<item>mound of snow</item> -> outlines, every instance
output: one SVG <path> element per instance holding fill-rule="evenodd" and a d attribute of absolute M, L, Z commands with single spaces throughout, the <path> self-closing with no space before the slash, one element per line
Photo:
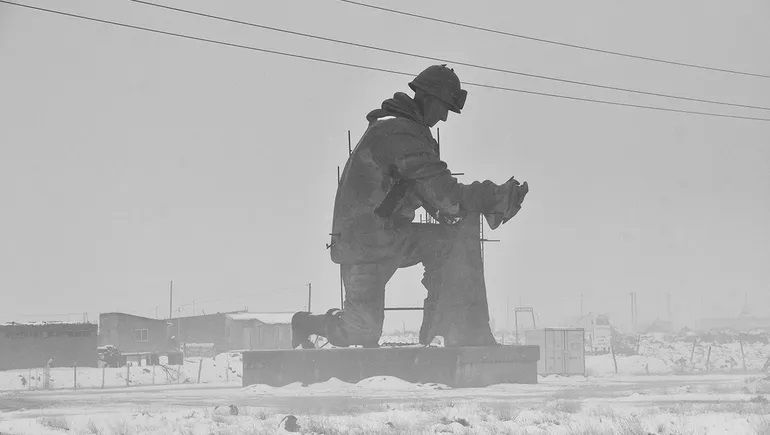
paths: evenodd
<path fill-rule="evenodd" d="M 322 382 L 308 385 L 308 387 L 316 389 L 332 390 L 337 389 L 348 389 L 353 386 L 353 384 L 343 381 L 335 377 L 331 377 L 329 380 Z"/>
<path fill-rule="evenodd" d="M 418 385 L 393 376 L 373 376 L 375 377 L 366 378 L 355 384 L 359 387 L 370 389 L 385 390 L 406 390 L 415 389 Z"/>
<path fill-rule="evenodd" d="M 446 390 L 451 388 L 444 384 L 432 383 L 413 383 L 394 376 L 376 376 L 364 379 L 355 384 L 356 386 L 362 389 L 382 391 L 401 391 L 434 390 Z"/>

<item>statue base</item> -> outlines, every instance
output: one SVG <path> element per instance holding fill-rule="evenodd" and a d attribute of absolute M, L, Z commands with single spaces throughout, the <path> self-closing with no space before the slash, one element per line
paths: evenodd
<path fill-rule="evenodd" d="M 344 381 L 354 383 L 373 376 L 394 376 L 410 382 L 425 383 L 439 383 L 454 387 L 479 387 L 502 383 L 537 383 L 537 362 L 539 358 L 539 347 L 530 345 L 499 345 L 494 346 L 440 347 L 424 347 L 340 348 L 296 350 L 260 350 L 243 352 L 243 386 L 262 384 L 281 386 L 296 382 L 308 384 L 322 382 L 334 377 Z"/>

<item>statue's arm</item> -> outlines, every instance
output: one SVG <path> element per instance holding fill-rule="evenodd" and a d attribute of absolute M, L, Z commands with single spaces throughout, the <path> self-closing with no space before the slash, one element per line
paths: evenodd
<path fill-rule="evenodd" d="M 439 211 L 443 216 L 454 217 L 462 217 L 468 212 L 476 212 L 484 214 L 490 226 L 494 228 L 505 222 L 517 213 L 528 190 L 528 183 L 521 184 L 512 177 L 504 184 L 498 185 L 488 180 L 467 185 L 458 182 L 444 162 L 427 146 L 413 146 L 397 160 L 398 171 L 401 177 L 411 181 L 413 192 L 428 206 Z"/>

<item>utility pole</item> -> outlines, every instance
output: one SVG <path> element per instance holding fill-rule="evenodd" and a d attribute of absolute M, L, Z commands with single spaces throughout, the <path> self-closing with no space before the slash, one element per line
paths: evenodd
<path fill-rule="evenodd" d="M 312 283 L 310 282 L 309 281 L 307 285 L 308 289 L 308 296 L 307 311 L 310 312 L 311 312 L 311 308 L 312 288 Z"/>
<path fill-rule="evenodd" d="M 510 318 L 510 296 L 507 296 L 505 311 L 506 313 L 506 330 L 510 330 L 509 322 Z"/>
<path fill-rule="evenodd" d="M 638 293 L 634 292 L 634 329 L 637 330 L 638 328 L 638 311 L 637 294 Z"/>
<path fill-rule="evenodd" d="M 173 318 L 172 317 L 173 297 L 173 280 L 170 281 L 169 292 L 169 319 Z"/>
<path fill-rule="evenodd" d="M 741 315 L 748 315 L 750 312 L 748 302 L 748 292 L 744 292 L 744 302 L 743 307 L 741 310 Z"/>
<path fill-rule="evenodd" d="M 584 295 L 582 291 L 580 294 L 580 319 L 582 319 L 584 314 Z"/>

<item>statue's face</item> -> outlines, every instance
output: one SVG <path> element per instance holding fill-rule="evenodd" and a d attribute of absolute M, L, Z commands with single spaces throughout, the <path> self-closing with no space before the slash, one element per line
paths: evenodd
<path fill-rule="evenodd" d="M 448 116 L 448 108 L 446 104 L 439 99 L 431 95 L 426 95 L 423 104 L 423 116 L 425 121 L 428 126 L 433 127 L 440 121 L 446 121 Z"/>

